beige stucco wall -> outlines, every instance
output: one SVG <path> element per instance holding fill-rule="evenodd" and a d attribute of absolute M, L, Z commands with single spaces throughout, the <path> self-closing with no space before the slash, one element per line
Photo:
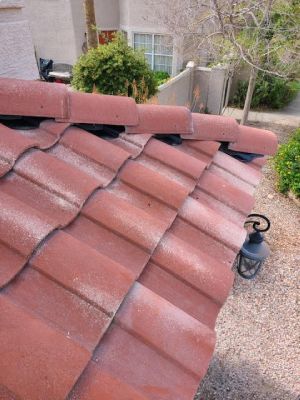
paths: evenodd
<path fill-rule="evenodd" d="M 39 75 L 35 58 L 32 39 L 28 22 L 23 12 L 23 2 L 15 0 L 0 0 L 0 77 L 9 77 L 25 79 L 38 79 Z"/>
<path fill-rule="evenodd" d="M 82 45 L 85 39 L 85 22 L 83 4 L 83 0 L 25 0 L 26 7 L 25 8 L 30 25 L 36 51 L 37 57 L 48 58 L 52 59 L 57 63 L 65 63 L 74 64 L 82 52 Z M 129 44 L 133 46 L 133 37 L 134 33 L 153 33 L 170 34 L 162 20 L 159 16 L 159 10 L 160 0 L 95 0 L 95 9 L 97 26 L 103 30 L 114 30 L 121 29 L 127 32 Z M 174 50 L 172 71 L 174 76 L 178 73 L 182 67 L 184 56 L 182 39 L 172 34 L 174 41 Z M 163 0 L 164 7 L 172 9 L 173 4 L 173 0 Z"/>
<path fill-rule="evenodd" d="M 159 12 L 155 6 L 155 2 L 148 0 L 120 0 L 120 28 L 126 28 L 130 30 L 140 29 L 147 30 L 150 32 L 161 33 L 167 32 L 166 28 L 158 16 L 157 12 Z M 162 0 L 166 3 L 172 4 L 172 0 Z"/>
<path fill-rule="evenodd" d="M 211 73 L 209 83 L 209 88 L 207 104 L 207 109 L 210 113 L 215 114 L 221 114 L 223 110 L 226 93 L 225 94 L 227 78 L 228 80 L 229 70 L 225 67 L 215 67 L 211 69 Z"/>
<path fill-rule="evenodd" d="M 203 67 L 191 67 L 184 70 L 184 71 L 163 85 L 159 87 L 159 91 L 157 95 L 150 99 L 150 103 L 166 105 L 174 105 L 187 106 L 194 112 L 202 112 L 207 111 L 212 114 L 222 114 L 225 100 L 227 100 L 225 91 L 228 78 L 230 74 L 228 69 L 224 67 L 207 68 Z M 228 84 L 231 84 L 230 78 Z"/>
<path fill-rule="evenodd" d="M 182 41 L 171 33 L 168 30 L 160 17 L 161 9 L 158 7 L 162 0 L 119 0 L 120 10 L 120 29 L 127 32 L 127 35 L 129 44 L 133 46 L 133 41 L 134 33 L 146 33 L 167 34 L 172 34 L 173 38 L 174 47 L 172 71 L 174 76 L 178 73 L 182 67 L 183 56 L 182 47 Z M 173 0 L 163 0 L 165 8 L 172 8 Z"/>
<path fill-rule="evenodd" d="M 83 0 L 25 0 L 25 9 L 30 25 L 31 30 L 33 37 L 37 57 L 53 59 L 57 63 L 65 63 L 74 64 L 82 52 L 82 45 L 85 39 L 84 34 L 86 30 L 83 4 Z M 97 25 L 101 30 L 114 30 L 119 28 L 119 0 L 95 0 L 95 9 Z"/>
<path fill-rule="evenodd" d="M 193 80 L 193 74 L 194 72 L 192 68 L 188 68 L 172 79 L 166 83 L 160 86 L 158 94 L 154 97 L 156 98 L 151 101 L 161 105 L 178 105 L 182 106 L 191 107 L 192 90 Z"/>
<path fill-rule="evenodd" d="M 120 22 L 119 5 L 119 0 L 94 0 L 97 25 L 101 30 L 115 30 L 119 29 Z M 121 4 L 124 0 L 120 0 Z"/>
<path fill-rule="evenodd" d="M 25 0 L 25 11 L 29 21 L 34 43 L 36 53 L 38 58 L 50 58 L 57 62 L 68 63 L 72 64 L 77 57 L 77 51 L 75 43 L 73 20 L 71 10 L 71 3 L 76 3 L 81 0 Z"/>
<path fill-rule="evenodd" d="M 119 30 L 119 0 L 94 0 L 95 8 L 95 12 L 97 27 L 100 30 Z M 82 45 L 85 38 L 85 30 L 86 32 L 84 9 L 83 4 L 83 0 L 72 0 L 72 5 L 71 10 L 73 22 L 74 34 L 74 40 L 76 52 L 76 59 L 82 52 Z"/>

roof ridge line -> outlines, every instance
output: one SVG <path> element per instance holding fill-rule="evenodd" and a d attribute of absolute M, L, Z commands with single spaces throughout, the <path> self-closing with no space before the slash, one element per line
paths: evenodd
<path fill-rule="evenodd" d="M 253 152 L 261 154 L 272 154 L 276 151 L 277 143 L 276 135 L 270 131 L 257 128 L 239 125 L 234 118 L 221 115 L 211 115 L 191 112 L 187 107 L 174 105 L 138 104 L 130 97 L 80 92 L 72 90 L 64 85 L 40 81 L 30 81 L 8 78 L 1 78 L 2 89 L 1 94 L 1 103 L 4 115 L 18 115 L 37 116 L 53 118 L 58 122 L 67 122 L 109 124 L 125 126 L 125 134 L 161 133 L 166 134 L 181 134 L 186 139 L 203 140 L 226 141 L 230 143 L 230 148 L 244 152 Z M 28 105 L 26 100 L 29 94 L 32 98 L 32 102 Z M 11 96 L 17 97 L 17 101 L 11 102 Z M 250 139 L 253 133 L 255 140 L 253 144 Z"/>

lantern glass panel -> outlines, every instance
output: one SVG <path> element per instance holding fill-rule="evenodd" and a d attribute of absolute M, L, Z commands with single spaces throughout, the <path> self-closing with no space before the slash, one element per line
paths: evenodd
<path fill-rule="evenodd" d="M 237 266 L 238 272 L 243 278 L 247 279 L 251 279 L 255 277 L 259 271 L 263 262 L 263 260 L 254 260 L 246 257 L 241 254 L 238 255 Z"/>

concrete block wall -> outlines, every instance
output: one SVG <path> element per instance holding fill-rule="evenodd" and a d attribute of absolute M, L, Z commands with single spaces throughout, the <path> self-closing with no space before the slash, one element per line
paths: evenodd
<path fill-rule="evenodd" d="M 164 84 L 160 86 L 158 94 L 155 97 L 152 102 L 157 103 L 163 105 L 177 105 L 191 107 L 191 103 L 190 103 L 192 95 L 191 90 L 192 92 L 193 70 L 194 69 L 188 68 Z"/>
<path fill-rule="evenodd" d="M 24 79 L 39 79 L 39 74 L 36 61 L 31 33 L 29 28 L 29 24 L 23 11 L 24 2 L 15 0 L 0 0 L 0 77 L 10 77 Z"/>
<path fill-rule="evenodd" d="M 230 89 L 227 85 L 230 85 L 230 77 L 228 68 L 224 67 L 216 67 L 211 69 L 210 77 L 209 80 L 209 84 L 206 107 L 208 112 L 212 114 L 222 114 L 223 108 L 227 105 L 225 101 L 228 101 L 228 96 Z"/>
<path fill-rule="evenodd" d="M 204 67 L 188 67 L 181 73 L 166 83 L 160 86 L 158 93 L 150 102 L 165 105 L 174 105 L 187 106 L 194 112 L 207 112 L 211 114 L 222 114 L 224 107 L 226 107 L 230 90 L 231 80 L 230 71 L 225 67 L 206 68 Z"/>

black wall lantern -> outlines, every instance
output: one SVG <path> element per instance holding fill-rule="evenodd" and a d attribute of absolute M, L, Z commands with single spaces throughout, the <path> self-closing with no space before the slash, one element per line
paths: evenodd
<path fill-rule="evenodd" d="M 247 218 L 254 218 L 264 220 L 267 224 L 267 226 L 263 228 L 260 225 L 260 221 L 251 219 L 245 223 L 245 226 L 252 224 L 252 231 L 248 233 L 247 237 L 237 257 L 236 262 L 238 272 L 243 278 L 248 279 L 252 279 L 256 276 L 260 269 L 265 259 L 269 256 L 270 252 L 268 245 L 264 241 L 264 237 L 262 233 L 268 231 L 270 227 L 270 222 L 268 218 L 263 215 L 257 214 L 250 214 Z"/>

